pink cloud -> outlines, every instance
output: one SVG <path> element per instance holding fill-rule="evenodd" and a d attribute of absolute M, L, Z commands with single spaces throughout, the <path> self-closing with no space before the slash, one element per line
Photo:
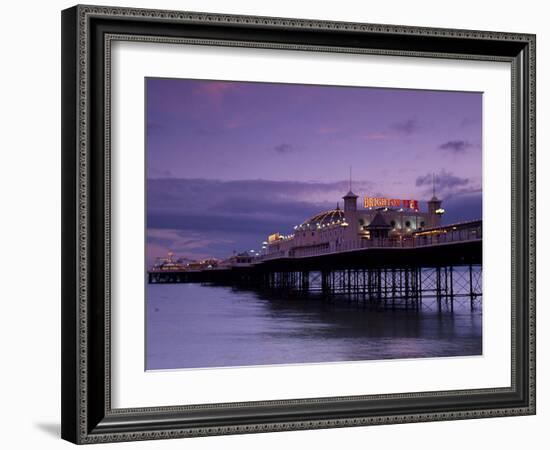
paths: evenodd
<path fill-rule="evenodd" d="M 343 129 L 338 127 L 321 127 L 317 130 L 317 134 L 323 135 L 339 133 L 339 132 L 343 131 Z"/>
<path fill-rule="evenodd" d="M 225 95 L 229 92 L 237 88 L 236 84 L 227 82 L 206 81 L 201 83 L 200 83 L 198 87 L 194 90 L 194 94 L 198 95 L 203 96 L 209 101 L 217 106 L 220 105 Z"/>
<path fill-rule="evenodd" d="M 348 138 L 352 136 L 357 137 L 361 139 L 373 141 L 381 141 L 396 140 L 402 138 L 403 134 L 397 131 L 386 131 L 358 132 L 358 130 L 348 130 L 338 127 L 322 127 L 317 130 L 317 134 L 326 136 L 333 140 L 338 136 L 341 137 Z"/>
<path fill-rule="evenodd" d="M 151 266 L 157 257 L 166 257 L 169 252 L 173 252 L 176 258 L 183 258 L 191 260 L 196 260 L 205 259 L 213 256 L 204 249 L 210 246 L 215 246 L 221 244 L 234 243 L 233 240 L 221 238 L 210 238 L 201 233 L 191 231 L 187 231 L 172 229 L 164 229 L 148 228 L 147 233 L 148 240 L 147 247 L 147 263 Z"/>
<path fill-rule="evenodd" d="M 227 121 L 223 123 L 223 128 L 227 130 L 231 130 L 235 129 L 240 128 L 242 123 L 241 120 L 235 118 Z"/>
<path fill-rule="evenodd" d="M 400 138 L 400 137 L 399 133 L 393 132 L 366 132 L 368 133 L 363 133 L 358 136 L 366 140 L 375 140 L 382 141 L 395 140 Z"/>

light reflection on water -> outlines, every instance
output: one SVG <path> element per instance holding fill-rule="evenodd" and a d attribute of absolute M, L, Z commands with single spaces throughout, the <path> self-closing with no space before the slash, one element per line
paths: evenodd
<path fill-rule="evenodd" d="M 419 311 L 365 309 L 341 299 L 332 304 L 317 300 L 290 299 L 278 300 L 267 298 L 253 291 L 239 291 L 226 287 L 217 287 L 194 284 L 153 284 L 147 286 L 146 333 L 146 369 L 196 368 L 301 363 L 354 361 L 382 359 L 477 355 L 482 354 L 482 316 L 480 306 L 471 312 L 468 302 L 457 302 L 453 314 L 444 308 L 442 312 L 428 306 Z"/>

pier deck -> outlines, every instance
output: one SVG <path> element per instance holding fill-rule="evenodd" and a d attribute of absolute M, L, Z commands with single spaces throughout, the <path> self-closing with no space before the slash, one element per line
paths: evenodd
<path fill-rule="evenodd" d="M 208 283 L 248 289 L 256 289 L 301 296 L 318 295 L 328 299 L 343 296 L 365 304 L 369 303 L 419 308 L 423 300 L 434 299 L 440 308 L 444 301 L 453 310 L 455 299 L 468 299 L 472 308 L 482 295 L 481 271 L 482 255 L 482 238 L 470 238 L 462 240 L 439 242 L 427 245 L 381 246 L 372 245 L 332 252 L 328 251 L 307 255 L 259 258 L 251 264 L 194 271 L 152 271 L 148 273 L 149 283 Z"/>

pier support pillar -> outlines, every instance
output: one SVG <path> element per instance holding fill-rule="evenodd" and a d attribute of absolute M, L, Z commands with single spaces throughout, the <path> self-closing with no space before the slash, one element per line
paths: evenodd
<path fill-rule="evenodd" d="M 454 293 L 453 274 L 453 266 L 450 266 L 449 270 L 450 280 L 450 301 L 451 311 L 454 311 Z"/>
<path fill-rule="evenodd" d="M 472 311 L 474 308 L 474 301 L 475 295 L 473 285 L 473 273 L 472 266 L 470 263 L 469 268 L 469 287 L 470 301 L 470 305 Z"/>

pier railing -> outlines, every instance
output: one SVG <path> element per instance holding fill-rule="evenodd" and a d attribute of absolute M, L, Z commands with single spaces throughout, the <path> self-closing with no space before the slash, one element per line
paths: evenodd
<path fill-rule="evenodd" d="M 324 255 L 327 254 L 348 252 L 366 249 L 390 249 L 413 248 L 435 246 L 464 242 L 477 241 L 482 239 L 482 228 L 480 224 L 479 226 L 464 228 L 459 228 L 438 234 L 428 234 L 400 239 L 390 238 L 378 238 L 357 240 L 340 243 L 333 243 L 330 245 L 322 245 L 294 248 L 287 251 L 282 250 L 257 257 L 257 262 L 282 258 L 300 258 Z"/>

